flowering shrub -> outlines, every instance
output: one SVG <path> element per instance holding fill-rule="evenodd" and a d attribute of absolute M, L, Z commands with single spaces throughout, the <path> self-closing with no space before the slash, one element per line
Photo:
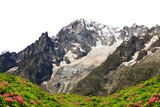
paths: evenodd
<path fill-rule="evenodd" d="M 20 77 L 12 76 L 8 74 L 4 74 L 0 73 L 0 107 L 8 107 L 6 106 L 15 107 L 20 107 L 18 106 L 25 107 L 50 107 L 55 106 L 64 107 L 62 106 L 71 107 L 75 106 L 82 107 L 80 106 L 92 107 L 96 106 L 97 107 L 152 107 L 156 106 L 155 107 L 160 105 L 160 77 L 154 78 L 145 82 L 143 82 L 139 85 L 128 88 L 127 88 L 107 97 L 91 96 L 84 96 L 73 94 L 67 94 L 63 93 L 55 94 L 50 94 L 42 91 L 37 85 L 30 82 Z"/>

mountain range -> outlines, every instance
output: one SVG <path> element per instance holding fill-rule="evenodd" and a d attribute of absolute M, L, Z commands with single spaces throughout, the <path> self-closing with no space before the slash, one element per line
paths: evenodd
<path fill-rule="evenodd" d="M 151 28 L 147 28 L 146 26 L 133 24 L 131 27 L 125 26 L 121 28 L 108 26 L 94 21 L 87 21 L 83 19 L 79 19 L 72 22 L 63 28 L 58 32 L 56 36 L 49 37 L 47 32 L 43 33 L 36 42 L 28 46 L 23 50 L 17 53 L 13 52 L 5 52 L 0 55 L 0 72 L 18 76 L 28 79 L 32 82 L 38 85 L 45 91 L 51 93 L 74 93 L 84 95 L 90 95 L 107 96 L 119 90 L 132 86 L 136 85 L 141 82 L 147 80 L 151 78 L 160 76 L 159 71 L 160 73 L 160 26 L 156 25 Z"/>

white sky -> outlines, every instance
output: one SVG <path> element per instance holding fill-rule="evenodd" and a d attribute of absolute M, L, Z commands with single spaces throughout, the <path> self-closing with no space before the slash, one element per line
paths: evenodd
<path fill-rule="evenodd" d="M 60 29 L 68 24 L 74 20 L 78 19 L 83 18 L 87 20 L 91 19 L 104 24 L 118 27 L 121 26 L 126 26 L 126 25 L 130 26 L 135 23 L 139 25 L 143 24 L 149 27 L 153 26 L 156 24 L 160 25 L 160 0 L 0 0 L 0 54 L 4 50 L 14 51 L 18 52 L 37 40 L 40 37 L 41 33 L 48 31 L 50 37 L 51 36 L 56 35 Z"/>

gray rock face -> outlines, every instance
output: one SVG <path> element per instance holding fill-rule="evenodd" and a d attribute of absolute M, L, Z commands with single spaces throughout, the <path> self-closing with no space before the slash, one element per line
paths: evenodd
<path fill-rule="evenodd" d="M 135 36 L 143 37 L 147 33 L 148 29 L 147 27 L 143 26 L 134 25 L 131 27 L 124 27 L 123 29 L 112 27 L 107 26 L 93 21 L 86 21 L 82 19 L 74 21 L 67 26 L 61 29 L 59 33 L 57 35 L 57 41 L 60 42 L 66 53 L 63 58 L 64 60 L 60 63 L 59 67 L 53 63 L 53 73 L 51 78 L 49 81 L 45 81 L 42 85 L 42 87 L 47 87 L 47 90 L 52 93 L 70 92 L 74 86 L 76 86 L 78 82 L 92 72 L 92 70 L 106 60 L 107 56 L 114 52 L 119 45 L 124 41 L 126 41 L 130 39 L 130 37 Z"/>
<path fill-rule="evenodd" d="M 154 77 L 159 76 L 159 68 L 160 70 L 159 63 L 159 45 L 160 33 L 152 33 L 149 31 L 156 32 L 154 31 L 155 30 L 157 30 L 152 28 L 146 31 L 145 32 L 145 36 L 143 36 L 143 34 L 136 37 L 137 36 L 132 36 L 128 41 L 124 41 L 113 53 L 113 54 L 109 55 L 107 59 L 100 66 L 96 68 L 87 76 L 83 79 L 73 88 L 71 92 L 74 93 L 84 95 L 93 95 L 106 96 L 111 94 L 117 91 L 137 84 L 150 78 Z"/>

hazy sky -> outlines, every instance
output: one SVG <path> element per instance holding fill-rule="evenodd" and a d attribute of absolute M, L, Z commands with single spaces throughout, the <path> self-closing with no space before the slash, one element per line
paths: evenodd
<path fill-rule="evenodd" d="M 4 50 L 14 51 L 18 52 L 37 40 L 42 33 L 48 31 L 50 37 L 51 36 L 56 35 L 60 29 L 68 24 L 74 20 L 78 19 L 83 18 L 88 20 L 91 19 L 104 24 L 118 27 L 119 26 L 126 26 L 126 25 L 130 26 L 136 23 L 140 25 L 143 24 L 149 27 L 153 26 L 156 24 L 160 25 L 160 0 L 0 0 L 0 54 Z"/>

